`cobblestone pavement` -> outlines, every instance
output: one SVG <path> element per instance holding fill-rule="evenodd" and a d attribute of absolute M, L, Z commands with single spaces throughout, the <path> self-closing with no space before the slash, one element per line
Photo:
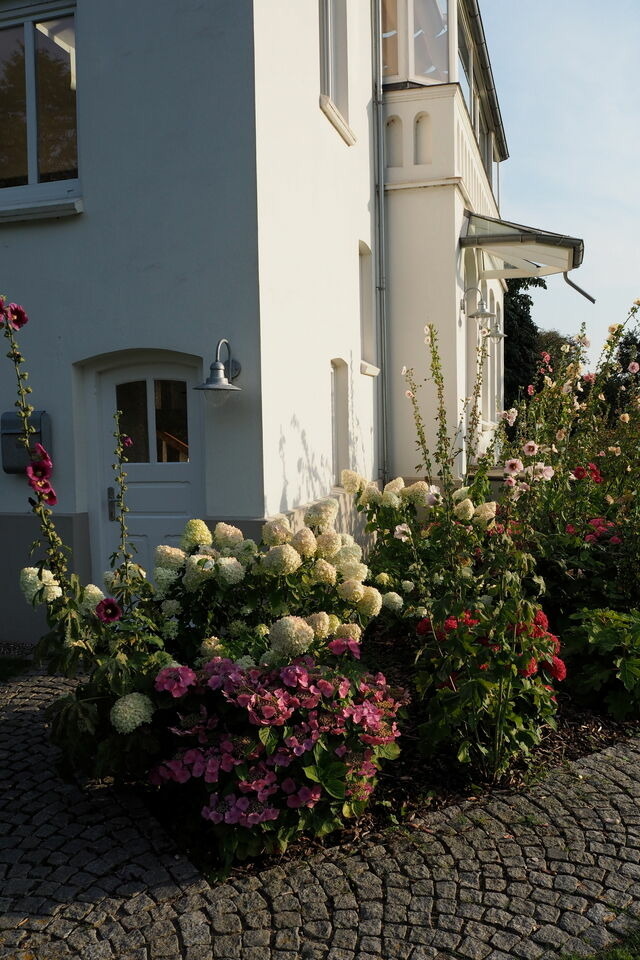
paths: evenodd
<path fill-rule="evenodd" d="M 3 717 L 0 732 L 0 957 L 4 960 L 108 960 L 396 960 L 491 960 L 552 958 L 570 950 L 584 956 L 612 942 L 640 916 L 640 739 L 567 766 L 525 792 L 427 814 L 416 826 L 386 831 L 378 843 L 364 844 L 356 853 L 332 850 L 304 861 L 274 867 L 261 875 L 210 886 L 177 850 L 136 799 L 105 789 L 85 793 L 78 785 L 63 783 L 54 772 L 55 751 L 47 744 L 43 710 L 65 683 L 33 674 L 0 688 Z"/>

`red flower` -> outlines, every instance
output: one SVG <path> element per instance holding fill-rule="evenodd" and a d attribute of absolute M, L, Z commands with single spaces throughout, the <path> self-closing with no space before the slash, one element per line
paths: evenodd
<path fill-rule="evenodd" d="M 122 615 L 122 610 L 114 598 L 105 598 L 96 605 L 95 612 L 97 617 L 104 623 L 110 623 L 121 619 Z"/>
<path fill-rule="evenodd" d="M 42 499 L 50 506 L 55 506 L 57 503 L 57 496 L 54 489 L 47 483 L 47 489 L 41 492 Z"/>
<path fill-rule="evenodd" d="M 548 619 L 546 615 L 542 610 L 538 610 L 534 617 L 534 623 L 541 628 L 546 631 L 548 629 L 549 623 Z"/>
<path fill-rule="evenodd" d="M 568 534 L 573 535 L 577 534 L 577 528 L 572 524 L 568 523 L 565 528 L 565 532 Z"/>
<path fill-rule="evenodd" d="M 50 455 L 43 445 L 37 442 L 34 446 L 34 459 L 45 460 L 51 463 L 51 459 Z"/>
<path fill-rule="evenodd" d="M 131 437 L 127 435 L 122 435 L 122 446 L 125 448 L 129 448 L 133 445 L 133 441 Z"/>
<path fill-rule="evenodd" d="M 21 329 L 28 321 L 28 317 L 23 307 L 15 303 L 10 303 L 3 307 L 0 316 L 0 324 L 5 317 L 9 326 L 16 330 Z"/>
<path fill-rule="evenodd" d="M 590 475 L 593 482 L 599 484 L 603 482 L 603 478 L 598 467 L 595 463 L 590 463 L 587 465 L 590 472 Z"/>
<path fill-rule="evenodd" d="M 538 669 L 538 664 L 535 658 L 533 656 L 524 668 L 520 669 L 519 672 L 520 675 L 526 678 L 532 676 L 537 673 Z"/>
<path fill-rule="evenodd" d="M 561 682 L 566 678 L 567 672 L 565 663 L 558 656 L 553 656 L 550 671 L 554 679 Z"/>
<path fill-rule="evenodd" d="M 458 621 L 455 617 L 451 616 L 446 618 L 444 622 L 444 628 L 445 632 L 451 632 L 457 629 L 459 625 Z"/>
<path fill-rule="evenodd" d="M 25 468 L 26 474 L 30 481 L 37 481 L 47 480 L 51 477 L 52 471 L 52 461 L 43 459 L 34 461 Z"/>
<path fill-rule="evenodd" d="M 431 633 L 432 629 L 432 624 L 430 618 L 424 618 L 417 624 L 416 629 L 416 633 L 419 635 L 425 635 Z"/>
<path fill-rule="evenodd" d="M 579 467 L 574 468 L 572 472 L 573 476 L 577 479 L 584 479 L 587 475 L 587 469 L 581 466 L 577 466 Z"/>

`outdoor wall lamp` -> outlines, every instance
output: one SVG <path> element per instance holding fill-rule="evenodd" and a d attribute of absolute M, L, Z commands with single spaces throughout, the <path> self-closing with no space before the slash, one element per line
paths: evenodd
<path fill-rule="evenodd" d="M 466 311 L 466 296 L 468 292 L 475 291 L 480 294 L 479 303 L 477 310 L 468 315 L 468 319 L 472 319 L 481 322 L 487 322 L 488 326 L 488 331 L 487 335 L 492 339 L 497 341 L 505 338 L 506 335 L 501 330 L 497 321 L 497 314 L 487 309 L 482 293 L 479 287 L 470 287 L 465 290 L 460 303 L 460 309 L 464 314 Z"/>
<path fill-rule="evenodd" d="M 204 382 L 193 389 L 206 391 L 206 395 L 210 397 L 215 406 L 220 406 L 228 400 L 232 393 L 241 392 L 241 388 L 236 386 L 231 382 L 239 376 L 242 367 L 239 362 L 233 358 L 229 341 L 224 338 L 219 340 L 216 349 L 215 361 L 211 364 L 209 376 Z M 228 354 L 226 362 L 221 361 L 221 350 L 224 345 Z"/>

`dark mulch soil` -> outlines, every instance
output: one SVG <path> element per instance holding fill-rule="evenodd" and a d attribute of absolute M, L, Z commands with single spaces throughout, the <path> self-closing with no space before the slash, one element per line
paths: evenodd
<path fill-rule="evenodd" d="M 619 723 L 606 716 L 576 707 L 566 694 L 558 693 L 557 730 L 547 731 L 531 762 L 517 764 L 498 784 L 472 782 L 459 765 L 425 758 L 420 754 L 417 730 L 420 712 L 412 708 L 403 722 L 400 757 L 383 770 L 369 811 L 354 824 L 319 841 L 306 838 L 295 841 L 283 855 L 264 857 L 233 867 L 231 876 L 249 875 L 293 859 L 303 859 L 323 849 L 339 846 L 347 852 L 362 840 L 373 840 L 383 830 L 394 825 L 411 824 L 412 819 L 422 813 L 466 800 L 479 801 L 490 795 L 521 788 L 550 769 L 623 741 L 640 732 L 638 723 Z M 406 638 L 397 639 L 383 632 L 367 636 L 363 644 L 363 660 L 381 670 L 393 684 L 408 690 L 411 686 L 413 656 L 407 653 Z M 176 833 L 176 806 L 164 791 L 148 796 L 152 810 L 195 864 L 210 877 L 221 876 L 213 858 L 203 849 L 202 834 Z"/>

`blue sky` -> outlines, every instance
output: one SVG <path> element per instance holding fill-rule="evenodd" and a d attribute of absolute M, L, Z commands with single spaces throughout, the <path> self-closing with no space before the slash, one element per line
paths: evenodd
<path fill-rule="evenodd" d="M 501 165 L 501 215 L 506 219 L 582 238 L 585 244 L 584 264 L 569 276 L 598 300 L 594 306 L 566 285 L 561 275 L 549 278 L 547 291 L 535 291 L 534 321 L 542 328 L 574 334 L 584 320 L 592 341 L 592 356 L 603 341 L 609 324 L 623 321 L 633 300 L 640 297 L 640 0 L 534 0 L 479 0 L 511 158 Z"/>

